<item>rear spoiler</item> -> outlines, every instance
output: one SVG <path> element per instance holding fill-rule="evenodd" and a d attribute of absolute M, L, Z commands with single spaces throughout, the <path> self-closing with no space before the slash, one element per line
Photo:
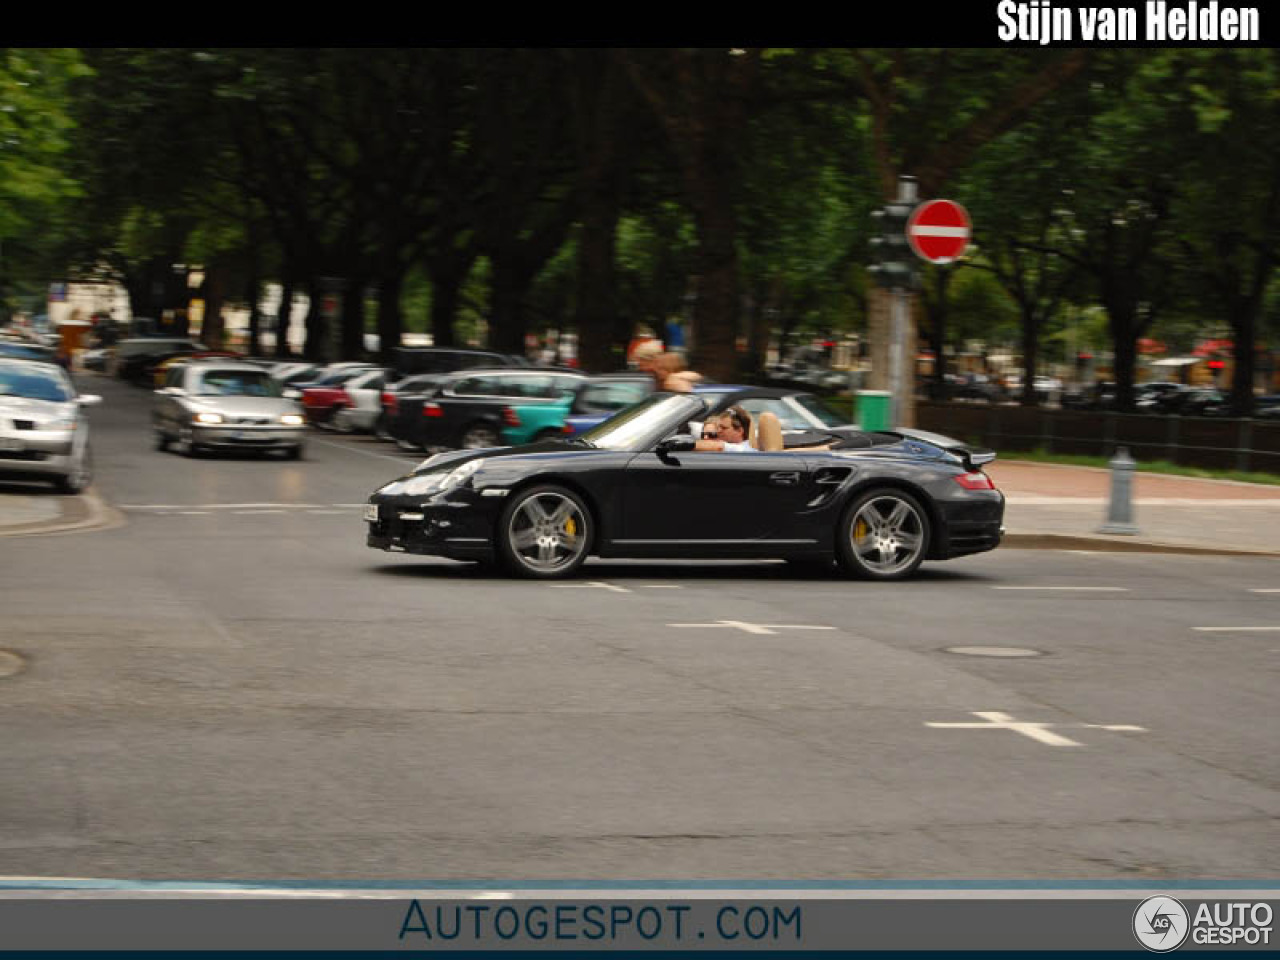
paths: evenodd
<path fill-rule="evenodd" d="M 985 448 L 974 447 L 951 438 L 930 432 L 906 428 L 897 428 L 894 432 L 905 437 L 919 439 L 939 447 L 960 458 L 968 471 L 972 471 L 992 462 L 997 458 L 996 452 Z"/>

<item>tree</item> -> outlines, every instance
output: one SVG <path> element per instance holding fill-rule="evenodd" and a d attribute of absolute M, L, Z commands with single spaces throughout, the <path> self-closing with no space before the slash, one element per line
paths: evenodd
<path fill-rule="evenodd" d="M 739 273 L 736 205 L 742 169 L 742 137 L 751 113 L 761 62 L 761 50 L 674 49 L 647 51 L 618 51 L 629 74 L 658 118 L 679 165 L 682 188 L 698 234 L 694 366 L 714 379 L 731 380 L 736 371 L 735 344 L 739 311 Z"/>

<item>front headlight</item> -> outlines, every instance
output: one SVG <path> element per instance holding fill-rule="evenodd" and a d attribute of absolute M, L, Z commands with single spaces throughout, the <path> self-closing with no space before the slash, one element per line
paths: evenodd
<path fill-rule="evenodd" d="M 209 412 L 201 412 L 196 414 L 193 418 L 195 422 L 206 424 L 219 424 L 223 422 L 223 417 L 221 414 Z"/>
<path fill-rule="evenodd" d="M 449 472 L 437 471 L 413 476 L 404 481 L 404 485 L 400 493 L 410 496 L 445 493 L 461 486 L 481 467 L 481 460 L 471 460 Z"/>
<path fill-rule="evenodd" d="M 297 426 L 304 424 L 305 420 L 302 416 L 294 414 L 286 414 L 280 417 L 282 423 L 286 425 Z"/>
<path fill-rule="evenodd" d="M 73 418 L 67 418 L 48 421 L 43 425 L 43 429 L 63 431 L 74 431 L 78 425 L 78 421 Z"/>

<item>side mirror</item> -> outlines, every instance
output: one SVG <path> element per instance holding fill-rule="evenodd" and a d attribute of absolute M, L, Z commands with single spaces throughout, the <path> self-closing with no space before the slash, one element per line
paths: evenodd
<path fill-rule="evenodd" d="M 96 406 L 102 404 L 102 397 L 98 395 L 81 395 L 76 398 L 77 404 L 83 407 Z"/>
<path fill-rule="evenodd" d="M 661 457 L 673 453 L 694 451 L 697 442 L 690 436 L 684 434 L 663 439 L 658 443 L 656 451 Z"/>

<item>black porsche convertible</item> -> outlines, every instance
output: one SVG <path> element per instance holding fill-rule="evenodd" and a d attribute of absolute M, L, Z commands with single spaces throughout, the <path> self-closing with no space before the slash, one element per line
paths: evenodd
<path fill-rule="evenodd" d="M 981 468 L 996 456 L 932 434 L 906 432 L 834 436 L 831 450 L 795 449 L 738 453 L 694 451 L 685 425 L 702 419 L 707 405 L 693 394 L 656 394 L 578 437 L 515 447 L 452 451 L 429 458 L 408 475 L 377 489 L 364 509 L 370 548 L 475 561 L 499 560 L 515 575 L 539 578 L 567 577 L 589 556 L 641 558 L 780 558 L 815 563 L 837 562 L 854 576 L 888 581 L 911 575 L 924 560 L 942 560 L 994 549 L 1001 540 L 1004 498 Z"/>

